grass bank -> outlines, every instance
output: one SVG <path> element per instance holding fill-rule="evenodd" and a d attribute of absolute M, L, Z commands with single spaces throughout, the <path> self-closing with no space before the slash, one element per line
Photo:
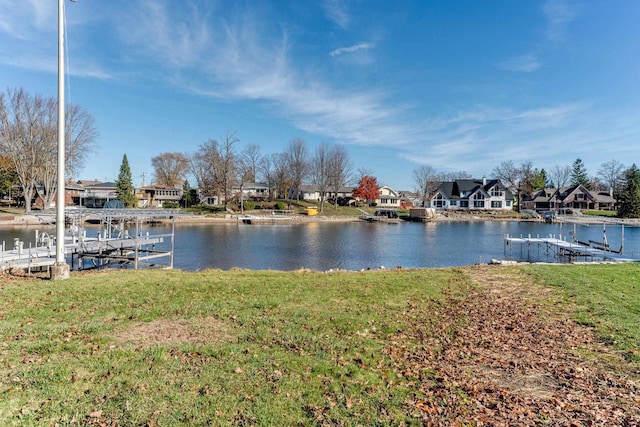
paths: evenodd
<path fill-rule="evenodd" d="M 625 352 L 628 358 L 640 363 L 640 264 L 631 263 L 623 265 L 584 265 L 566 266 L 538 265 L 525 268 L 534 281 L 559 290 L 573 313 L 573 318 L 581 323 L 595 328 L 600 339 L 614 345 Z"/>
<path fill-rule="evenodd" d="M 326 273 L 292 272 L 209 271 L 192 273 L 173 271 L 132 271 L 74 275 L 67 281 L 55 282 L 33 279 L 0 279 L 0 425 L 157 425 L 390 425 L 421 423 L 535 422 L 608 419 L 614 422 L 638 420 L 636 387 L 616 372 L 603 371 L 574 350 L 586 346 L 593 352 L 611 351 L 591 345 L 587 324 L 624 337 L 627 354 L 638 341 L 638 329 L 611 328 L 620 316 L 628 326 L 640 320 L 637 308 L 620 311 L 582 310 L 583 301 L 608 292 L 612 277 L 621 282 L 638 276 L 637 266 L 549 267 L 467 268 Z M 531 379 L 531 369 L 543 376 L 535 378 L 535 391 L 515 386 Z M 625 296 L 637 301 L 638 288 L 627 288 Z M 575 308 L 582 325 L 569 320 Z M 563 375 L 579 376 L 561 385 Z M 574 415 L 559 403 L 577 408 Z M 615 396 L 607 384 L 616 384 Z M 567 333 L 567 328 L 577 328 L 580 332 Z M 575 282 L 574 289 L 563 286 Z"/>

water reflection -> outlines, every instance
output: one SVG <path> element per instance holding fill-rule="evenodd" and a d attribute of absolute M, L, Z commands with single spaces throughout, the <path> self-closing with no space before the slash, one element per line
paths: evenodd
<path fill-rule="evenodd" d="M 176 225 L 174 267 L 186 270 L 200 270 L 210 268 L 229 269 L 235 267 L 255 269 L 293 270 L 303 268 L 318 270 L 341 269 L 357 270 L 371 268 L 402 266 L 406 268 L 456 266 L 488 262 L 492 259 L 505 259 L 504 236 L 543 236 L 576 233 L 582 241 L 603 241 L 603 227 L 511 222 L 466 222 L 406 223 L 394 224 L 355 222 L 349 223 L 275 224 L 226 224 Z M 0 241 L 4 240 L 11 247 L 15 236 L 28 242 L 34 240 L 36 227 L 16 227 L 0 229 Z M 626 255 L 640 256 L 640 228 L 626 228 L 624 234 Z M 621 226 L 606 226 L 606 238 L 612 249 L 619 249 L 621 242 Z M 169 226 L 150 226 L 144 230 L 154 234 L 171 232 Z M 54 228 L 42 227 L 40 231 L 55 232 Z M 520 255 L 518 248 L 513 248 L 513 255 Z"/>

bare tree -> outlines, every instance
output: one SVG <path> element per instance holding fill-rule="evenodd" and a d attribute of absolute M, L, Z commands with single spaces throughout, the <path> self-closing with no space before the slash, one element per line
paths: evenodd
<path fill-rule="evenodd" d="M 262 161 L 263 157 L 261 152 L 260 147 L 254 144 L 249 144 L 244 148 L 240 154 L 240 159 L 244 166 L 244 174 L 243 179 L 247 182 L 257 182 L 258 173 L 260 169 L 260 165 Z"/>
<path fill-rule="evenodd" d="M 13 90 L 9 89 L 6 95 L 0 92 L 0 146 L 4 155 L 10 159 L 13 164 L 25 198 L 25 212 L 31 212 L 31 200 L 38 181 L 43 184 L 40 194 L 46 207 L 53 201 L 57 179 L 57 101 L 51 98 L 45 98 L 39 95 L 32 96 L 21 88 Z M 93 149 L 98 133 L 94 125 L 93 117 L 79 106 L 71 105 L 66 107 L 65 128 L 65 167 L 67 174 L 81 169 L 88 153 Z"/>
<path fill-rule="evenodd" d="M 220 198 L 220 185 L 216 178 L 215 168 L 220 162 L 219 145 L 217 141 L 212 139 L 199 146 L 196 152 L 189 156 L 189 169 L 191 174 L 194 178 L 199 191 L 202 196 L 218 196 L 218 201 Z"/>
<path fill-rule="evenodd" d="M 296 198 L 299 202 L 300 193 L 300 189 L 304 181 L 309 174 L 309 169 L 308 150 L 306 142 L 300 138 L 296 138 L 289 142 L 288 148 L 286 155 L 292 181 L 292 188 L 295 189 L 296 194 Z"/>
<path fill-rule="evenodd" d="M 557 188 L 561 188 L 566 186 L 569 184 L 571 175 L 571 167 L 567 165 L 563 166 L 558 165 L 554 165 L 549 172 L 549 178 L 553 187 Z"/>
<path fill-rule="evenodd" d="M 235 130 L 234 132 L 227 131 L 226 135 L 223 140 L 220 146 L 220 152 L 219 163 L 216 167 L 216 178 L 221 185 L 224 199 L 224 206 L 226 210 L 233 186 L 236 180 L 236 166 L 236 154 L 234 148 L 234 144 L 240 140 L 236 136 Z"/>
<path fill-rule="evenodd" d="M 84 164 L 88 152 L 92 149 L 98 134 L 94 124 L 94 119 L 88 112 L 76 105 L 67 105 L 65 112 L 65 172 L 70 175 L 77 173 Z M 50 126 L 47 132 L 51 137 L 45 139 L 48 145 L 41 147 L 42 152 L 49 154 L 43 156 L 39 174 L 42 185 L 42 190 L 36 186 L 39 195 L 43 201 L 44 206 L 49 206 L 53 201 L 57 184 L 57 128 L 57 102 L 53 101 L 46 104 L 47 116 L 55 119 L 55 126 Z"/>
<path fill-rule="evenodd" d="M 605 185 L 616 195 L 620 194 L 625 180 L 624 173 L 626 169 L 623 164 L 615 160 L 611 160 L 601 164 L 600 168 L 598 171 L 598 175 L 601 179 L 603 184 Z"/>
<path fill-rule="evenodd" d="M 157 184 L 165 185 L 171 187 L 176 187 L 182 184 L 189 169 L 189 160 L 184 154 L 177 152 L 170 153 L 162 153 L 152 158 L 151 160 L 155 175 L 155 180 Z"/>
<path fill-rule="evenodd" d="M 236 161 L 236 174 L 240 189 L 240 202 L 241 212 L 244 213 L 244 205 L 243 201 L 244 195 L 244 188 L 246 183 L 255 182 L 257 181 L 257 177 L 263 157 L 258 146 L 253 144 L 250 144 L 243 149 Z"/>
<path fill-rule="evenodd" d="M 269 201 L 273 200 L 274 186 L 275 186 L 274 177 L 274 167 L 273 156 L 264 155 L 260 161 L 258 169 L 264 180 L 267 185 L 269 193 Z"/>
<path fill-rule="evenodd" d="M 521 164 L 519 169 L 520 179 L 519 187 L 519 191 L 523 193 L 528 194 L 532 193 L 534 188 L 534 184 L 533 184 L 536 174 L 537 169 L 533 169 L 533 163 L 530 161 L 526 161 Z"/>
<path fill-rule="evenodd" d="M 252 176 L 255 177 L 251 172 L 252 167 L 250 163 L 241 155 L 236 158 L 234 172 L 235 170 L 235 178 L 239 185 L 239 201 L 241 213 L 244 213 L 244 193 L 245 183 L 250 182 L 255 182 L 255 179 L 251 179 Z"/>
<path fill-rule="evenodd" d="M 284 153 L 276 153 L 271 156 L 273 168 L 273 182 L 276 194 L 276 197 L 283 196 L 288 200 L 291 187 L 293 186 L 289 168 L 288 156 Z"/>
<path fill-rule="evenodd" d="M 364 177 L 369 176 L 373 176 L 373 172 L 370 168 L 361 167 L 357 169 L 357 170 L 354 181 L 356 182 L 360 182 Z"/>
<path fill-rule="evenodd" d="M 346 150 L 343 145 L 335 145 L 331 150 L 329 154 L 329 190 L 333 192 L 335 197 L 335 203 L 334 207 L 337 208 L 338 193 L 342 187 L 344 187 L 349 183 L 351 176 L 351 171 L 352 167 L 348 152 Z"/>
<path fill-rule="evenodd" d="M 323 212 L 326 194 L 330 184 L 330 149 L 328 143 L 321 143 L 317 148 L 311 159 L 310 166 L 311 183 L 317 187 L 320 195 L 320 212 Z"/>
<path fill-rule="evenodd" d="M 448 182 L 455 181 L 461 179 L 472 179 L 472 175 L 465 171 L 455 171 L 457 172 L 453 172 L 441 173 L 440 176 L 443 182 Z"/>
<path fill-rule="evenodd" d="M 523 168 L 516 167 L 513 162 L 513 161 L 509 160 L 501 163 L 499 166 L 495 167 L 493 171 L 496 178 L 501 180 L 510 190 L 516 194 L 517 207 L 518 211 L 520 210 L 521 188 L 523 177 L 523 170 L 527 168 L 527 163 L 525 163 Z"/>
<path fill-rule="evenodd" d="M 422 206 L 426 206 L 427 201 L 430 199 L 437 190 L 442 181 L 441 175 L 432 167 L 428 165 L 423 165 L 415 169 L 414 169 L 412 173 L 416 191 L 419 197 L 422 202 Z"/>

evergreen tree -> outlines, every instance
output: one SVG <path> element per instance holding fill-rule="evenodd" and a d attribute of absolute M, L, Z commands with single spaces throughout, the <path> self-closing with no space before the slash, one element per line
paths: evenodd
<path fill-rule="evenodd" d="M 620 203 L 618 211 L 618 215 L 623 218 L 640 218 L 640 171 L 634 163 L 625 173 L 625 178 L 626 182 L 620 199 Z"/>
<path fill-rule="evenodd" d="M 181 205 L 185 208 L 192 206 L 193 202 L 192 194 L 190 185 L 188 180 L 185 179 L 183 185 L 183 195 L 181 201 Z"/>
<path fill-rule="evenodd" d="M 571 177 L 571 185 L 575 185 L 582 184 L 585 188 L 590 189 L 590 182 L 588 174 L 585 166 L 581 159 L 577 158 L 574 162 L 572 166 Z"/>
<path fill-rule="evenodd" d="M 116 190 L 119 199 L 124 203 L 126 207 L 134 207 L 136 203 L 135 192 L 130 168 L 126 154 L 124 154 L 116 184 Z"/>

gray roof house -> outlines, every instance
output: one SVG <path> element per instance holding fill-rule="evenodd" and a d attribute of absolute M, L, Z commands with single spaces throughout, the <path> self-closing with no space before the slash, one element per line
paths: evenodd
<path fill-rule="evenodd" d="M 616 201 L 609 192 L 590 191 L 582 185 L 578 184 L 577 185 L 566 187 L 562 187 L 558 189 L 552 188 L 546 188 L 535 192 L 530 195 L 524 197 L 522 203 L 524 209 L 532 209 L 538 211 L 545 211 L 562 209 L 566 208 L 571 209 L 583 210 L 587 209 L 604 210 L 615 210 Z"/>
<path fill-rule="evenodd" d="M 430 206 L 425 206 L 439 209 L 468 210 L 509 210 L 513 209 L 513 195 L 511 191 L 502 184 L 500 180 L 496 179 L 488 180 L 485 178 L 481 179 L 464 179 L 442 182 L 429 201 Z"/>
<path fill-rule="evenodd" d="M 79 183 L 85 183 L 89 182 L 90 184 L 84 185 L 85 189 L 84 199 L 81 204 L 82 206 L 94 208 L 102 208 L 106 202 L 119 198 L 116 191 L 117 185 L 113 182 L 80 181 L 79 181 Z"/>
<path fill-rule="evenodd" d="M 301 200 L 320 200 L 320 188 L 315 185 L 301 185 L 299 194 Z M 334 197 L 340 198 L 347 197 L 352 197 L 353 187 L 340 187 L 336 195 L 332 188 L 328 188 L 325 192 L 325 198 L 328 199 Z M 290 198 L 296 198 L 295 190 L 291 190 Z"/>

